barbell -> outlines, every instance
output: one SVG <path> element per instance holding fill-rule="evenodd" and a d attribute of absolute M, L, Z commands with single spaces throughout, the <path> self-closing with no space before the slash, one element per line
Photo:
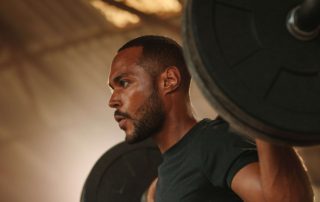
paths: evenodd
<path fill-rule="evenodd" d="M 159 150 L 152 140 L 148 139 L 148 140 L 132 145 L 127 144 L 126 142 L 122 142 L 116 145 L 102 155 L 90 172 L 83 187 L 80 201 L 84 202 L 141 202 L 143 194 L 152 181 L 157 177 L 157 169 L 161 162 L 162 158 Z"/>
<path fill-rule="evenodd" d="M 183 42 L 185 58 L 190 71 L 206 97 L 219 114 L 236 129 L 239 133 L 253 137 L 263 138 L 273 142 L 294 145 L 311 145 L 320 143 L 320 40 L 319 34 L 320 28 L 320 0 L 307 0 L 303 2 L 296 0 L 286 0 L 280 1 L 272 0 L 264 1 L 242 0 L 189 0 L 186 5 L 184 13 L 183 32 Z"/>

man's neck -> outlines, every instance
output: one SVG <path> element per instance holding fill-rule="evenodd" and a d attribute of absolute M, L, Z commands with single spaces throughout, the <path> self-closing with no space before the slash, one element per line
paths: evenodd
<path fill-rule="evenodd" d="M 181 140 L 194 125 L 196 125 L 197 121 L 192 115 L 180 114 L 181 115 L 176 115 L 167 118 L 165 122 L 161 131 L 153 136 L 155 138 L 153 138 L 155 142 L 158 146 L 162 154 L 166 151 Z"/>

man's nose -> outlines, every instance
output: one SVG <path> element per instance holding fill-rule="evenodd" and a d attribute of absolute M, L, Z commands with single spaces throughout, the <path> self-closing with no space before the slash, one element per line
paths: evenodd
<path fill-rule="evenodd" d="M 119 108 L 121 106 L 121 102 L 117 95 L 113 93 L 111 96 L 108 104 L 110 108 Z"/>

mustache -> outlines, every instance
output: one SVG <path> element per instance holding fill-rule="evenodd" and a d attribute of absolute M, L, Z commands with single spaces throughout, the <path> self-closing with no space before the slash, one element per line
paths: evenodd
<path fill-rule="evenodd" d="M 122 112 L 118 110 L 117 109 L 114 113 L 114 116 L 118 115 L 116 116 L 121 116 L 125 118 L 131 119 L 131 117 L 128 113 Z"/>

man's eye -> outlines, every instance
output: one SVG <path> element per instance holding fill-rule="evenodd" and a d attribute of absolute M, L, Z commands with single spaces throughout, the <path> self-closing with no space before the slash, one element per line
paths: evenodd
<path fill-rule="evenodd" d="M 126 88 L 128 85 L 129 84 L 128 81 L 124 80 L 120 80 L 119 82 L 120 86 L 123 86 L 121 87 Z"/>

